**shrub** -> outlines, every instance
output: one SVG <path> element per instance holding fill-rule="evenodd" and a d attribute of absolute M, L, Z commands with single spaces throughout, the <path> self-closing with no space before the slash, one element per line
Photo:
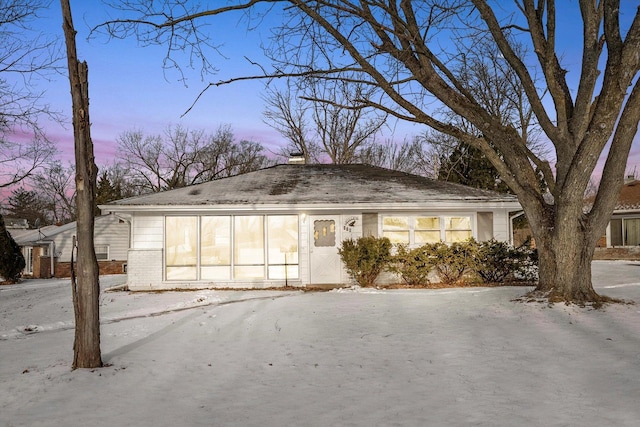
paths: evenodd
<path fill-rule="evenodd" d="M 433 266 L 438 275 L 441 282 L 448 284 L 453 284 L 461 282 L 465 276 L 474 271 L 478 247 L 477 242 L 472 238 L 462 242 L 454 242 L 449 245 L 442 242 L 423 245 L 424 250 L 428 252 Z"/>
<path fill-rule="evenodd" d="M 515 248 L 510 244 L 493 239 L 485 242 L 479 243 L 478 248 L 475 270 L 484 283 L 502 283 L 509 279 L 518 279 L 528 281 L 533 281 L 537 275 L 537 258 L 535 250 L 530 249 L 527 243 Z"/>
<path fill-rule="evenodd" d="M 433 268 L 433 263 L 429 250 L 424 246 L 409 250 L 406 245 L 398 245 L 396 254 L 393 256 L 391 265 L 389 271 L 400 275 L 407 285 L 414 286 L 427 285 L 429 282 L 429 275 Z"/>
<path fill-rule="evenodd" d="M 388 265 L 391 259 L 390 249 L 392 245 L 388 238 L 379 238 L 368 236 L 359 238 L 357 240 L 349 239 L 342 242 L 342 246 L 338 250 L 341 258 L 349 274 L 362 287 L 373 286 L 376 279 L 379 275 Z"/>
<path fill-rule="evenodd" d="M 18 245 L 6 229 L 4 223 L 4 218 L 0 214 L 0 276 L 10 283 L 18 282 L 22 271 L 25 267 L 25 260 Z"/>

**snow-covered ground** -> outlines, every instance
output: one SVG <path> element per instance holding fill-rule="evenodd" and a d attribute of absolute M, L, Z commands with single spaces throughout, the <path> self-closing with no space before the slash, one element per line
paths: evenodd
<path fill-rule="evenodd" d="M 470 425 L 507 426 L 638 426 L 640 422 L 640 305 L 613 305 L 598 311 L 574 306 L 515 303 L 511 300 L 527 291 L 518 287 L 426 290 L 393 290 L 353 289 L 322 293 L 262 291 L 208 291 L 153 293 L 105 292 L 100 296 L 102 352 L 105 369 L 71 371 L 73 332 L 73 312 L 68 280 L 31 280 L 17 285 L 0 287 L 0 426 L 379 426 L 451 426 Z M 640 302 L 640 262 L 593 262 L 594 282 L 599 293 Z M 125 282 L 124 276 L 102 276 L 102 288 Z"/>

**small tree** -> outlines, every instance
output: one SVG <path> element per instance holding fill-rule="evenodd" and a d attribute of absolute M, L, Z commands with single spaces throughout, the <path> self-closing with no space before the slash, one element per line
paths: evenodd
<path fill-rule="evenodd" d="M 17 282 L 23 269 L 25 268 L 25 260 L 18 245 L 6 229 L 5 226 L 3 217 L 0 215 L 0 275 L 6 282 L 13 283 Z"/>
<path fill-rule="evenodd" d="M 369 236 L 358 238 L 357 240 L 349 239 L 342 242 L 342 246 L 338 250 L 341 258 L 350 276 L 360 285 L 364 287 L 371 287 L 380 274 L 387 266 L 391 259 L 390 249 L 392 245 L 388 238 L 379 238 Z"/>

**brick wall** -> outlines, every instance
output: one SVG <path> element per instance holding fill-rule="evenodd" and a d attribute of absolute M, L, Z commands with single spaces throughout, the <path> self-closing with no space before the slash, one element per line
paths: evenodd
<path fill-rule="evenodd" d="M 116 274 L 124 274 L 124 267 L 127 263 L 127 261 L 98 261 L 99 269 L 99 274 L 103 275 Z M 58 262 L 55 266 L 55 277 L 60 278 L 66 278 L 71 276 L 71 269 L 70 262 Z"/>
<path fill-rule="evenodd" d="M 608 248 L 596 247 L 594 254 L 594 260 L 640 260 L 640 246 L 636 246 L 634 247 L 618 247 Z"/>
<path fill-rule="evenodd" d="M 130 249 L 128 255 L 128 273 L 127 282 L 130 290 L 148 290 L 154 288 L 159 287 L 163 279 L 163 274 L 162 257 L 163 251 L 160 249 Z"/>

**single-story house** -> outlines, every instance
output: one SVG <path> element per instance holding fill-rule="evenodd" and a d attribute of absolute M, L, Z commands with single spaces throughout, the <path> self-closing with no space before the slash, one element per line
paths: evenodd
<path fill-rule="evenodd" d="M 599 241 L 596 249 L 595 258 L 604 259 L 640 259 L 640 181 L 633 176 L 627 176 L 626 178 L 610 221 L 607 227 L 605 235 Z"/>
<path fill-rule="evenodd" d="M 26 266 L 22 275 L 37 278 L 62 277 L 70 277 L 70 266 L 73 238 L 77 233 L 77 222 L 73 222 L 59 226 L 51 225 L 35 229 L 8 226 L 7 229 L 21 249 L 25 259 Z M 113 214 L 96 217 L 94 221 L 94 245 L 100 269 L 100 274 L 120 274 L 126 272 L 126 263 L 129 246 L 129 223 Z"/>
<path fill-rule="evenodd" d="M 115 213 L 130 224 L 131 245 L 128 255 L 128 286 L 132 290 L 203 288 L 261 288 L 279 286 L 306 286 L 349 283 L 349 278 L 342 266 L 338 251 L 342 241 L 366 235 L 389 237 L 393 243 L 406 243 L 414 246 L 437 241 L 453 242 L 473 237 L 479 240 L 495 239 L 510 241 L 510 213 L 521 209 L 515 196 L 477 189 L 368 165 L 298 164 L 283 164 L 240 175 L 178 189 L 124 199 L 100 206 L 103 212 Z"/>

